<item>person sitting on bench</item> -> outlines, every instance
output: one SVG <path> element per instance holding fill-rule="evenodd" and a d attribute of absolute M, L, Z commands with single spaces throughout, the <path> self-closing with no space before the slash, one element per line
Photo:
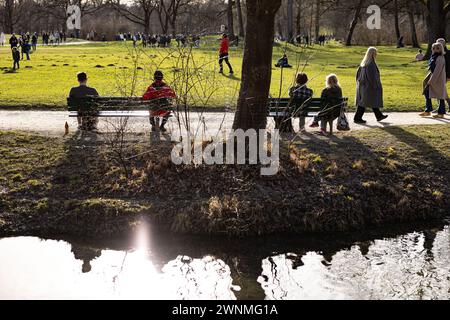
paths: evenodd
<path fill-rule="evenodd" d="M 275 66 L 279 68 L 293 68 L 291 67 L 293 66 L 289 65 L 288 58 L 286 54 L 284 54 L 282 58 L 279 59 L 277 64 Z"/>
<path fill-rule="evenodd" d="M 154 74 L 154 82 L 148 87 L 147 91 L 143 94 L 143 99 L 146 100 L 160 101 L 165 99 L 176 98 L 176 95 L 173 89 L 164 82 L 164 74 L 160 71 L 156 71 Z M 156 117 L 162 118 L 162 122 L 159 129 L 162 132 L 166 132 L 165 126 L 170 116 L 170 111 L 166 110 L 150 110 L 150 123 L 152 126 L 152 130 L 153 132 L 157 131 Z"/>
<path fill-rule="evenodd" d="M 70 90 L 69 97 L 73 98 L 98 97 L 99 95 L 96 89 L 87 86 L 87 80 L 88 80 L 86 72 L 81 72 L 77 74 L 77 79 L 79 83 L 79 87 L 74 87 Z M 97 129 L 98 118 L 91 116 L 77 116 L 78 124 L 78 129 L 83 130 L 92 131 Z"/>
<path fill-rule="evenodd" d="M 289 90 L 289 95 L 294 101 L 299 102 L 304 102 L 312 98 L 313 94 L 313 90 L 307 87 L 308 77 L 305 73 L 299 73 L 296 77 L 296 85 Z M 300 132 L 304 132 L 305 130 L 305 118 L 304 116 L 300 116 Z"/>
<path fill-rule="evenodd" d="M 342 90 L 339 84 L 338 78 L 335 74 L 331 74 L 326 77 L 326 88 L 322 92 L 321 97 L 322 103 L 327 106 L 324 108 L 333 107 L 333 106 L 326 105 L 327 101 L 343 98 Z M 326 127 L 327 121 L 322 120 L 320 125 L 321 129 L 320 134 L 326 134 Z M 319 118 L 315 116 L 313 124 L 312 123 L 311 127 L 319 127 Z"/>

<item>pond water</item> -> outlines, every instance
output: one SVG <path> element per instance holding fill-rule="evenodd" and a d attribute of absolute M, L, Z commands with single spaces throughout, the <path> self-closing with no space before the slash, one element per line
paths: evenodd
<path fill-rule="evenodd" d="M 0 238 L 0 299 L 232 299 L 450 299 L 450 227 L 446 225 L 399 232 L 386 231 L 383 235 L 356 235 L 344 237 L 327 236 L 298 238 L 294 237 L 282 237 L 247 240 L 214 240 L 205 238 L 177 237 L 155 233 L 143 226 L 132 238 L 99 243 L 93 243 L 76 240 L 54 240 L 31 237 Z"/>

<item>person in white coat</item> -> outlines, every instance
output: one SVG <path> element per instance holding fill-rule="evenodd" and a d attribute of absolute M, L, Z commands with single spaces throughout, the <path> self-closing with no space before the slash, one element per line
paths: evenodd
<path fill-rule="evenodd" d="M 0 45 L 3 46 L 4 46 L 6 39 L 4 32 L 1 32 L 0 35 Z"/>

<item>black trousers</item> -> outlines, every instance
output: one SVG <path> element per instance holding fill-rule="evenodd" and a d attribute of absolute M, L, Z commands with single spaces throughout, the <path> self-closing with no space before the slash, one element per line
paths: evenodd
<path fill-rule="evenodd" d="M 162 117 L 161 125 L 159 126 L 163 127 L 165 126 L 169 119 L 170 115 L 171 114 L 169 114 L 164 117 Z M 156 117 L 150 117 L 150 123 L 152 126 L 156 126 Z"/>
<path fill-rule="evenodd" d="M 364 117 L 365 112 L 365 108 L 360 106 L 358 106 L 357 111 L 355 115 L 355 120 L 358 121 L 362 120 L 363 115 Z M 374 108 L 372 109 L 377 119 L 381 119 L 383 116 L 383 114 L 379 108 Z"/>
<path fill-rule="evenodd" d="M 223 61 L 225 61 L 225 62 L 229 68 L 231 73 L 233 71 L 232 67 L 229 61 L 229 57 L 228 53 L 222 53 L 224 54 L 220 54 L 219 59 L 220 70 L 223 71 Z"/>

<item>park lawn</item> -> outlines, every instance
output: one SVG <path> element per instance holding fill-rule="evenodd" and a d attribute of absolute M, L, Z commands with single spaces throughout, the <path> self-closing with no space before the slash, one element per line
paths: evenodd
<path fill-rule="evenodd" d="M 277 233 L 290 233 L 351 231 L 415 221 L 431 221 L 447 215 L 450 209 L 449 187 L 450 169 L 450 125 L 436 126 L 415 126 L 384 128 L 338 134 L 332 138 L 311 137 L 307 139 L 288 137 L 282 141 L 280 152 L 280 172 L 274 177 L 261 177 L 259 166 L 207 165 L 175 165 L 170 161 L 173 144 L 169 142 L 150 143 L 133 141 L 125 145 L 124 152 L 128 174 L 118 163 L 110 145 L 84 140 L 76 136 L 53 138 L 21 132 L 0 130 L 0 235 L 12 234 L 21 235 L 34 233 L 80 235 L 91 237 L 111 236 L 130 231 L 143 216 L 162 228 L 181 233 L 248 236 Z"/>
<path fill-rule="evenodd" d="M 30 61 L 21 61 L 21 70 L 12 73 L 10 69 L 12 64 L 10 51 L 8 46 L 0 48 L 0 107 L 31 107 L 40 108 L 49 107 L 62 108 L 71 87 L 76 85 L 75 74 L 83 70 L 88 73 L 90 85 L 96 87 L 101 95 L 141 95 L 150 82 L 151 75 L 157 67 L 165 72 L 167 80 L 192 106 L 223 107 L 235 107 L 241 78 L 242 46 L 231 50 L 231 61 L 235 70 L 235 76 L 218 75 L 217 56 L 218 39 L 207 37 L 199 49 L 193 49 L 191 59 L 188 59 L 189 49 L 172 49 L 152 48 L 133 50 L 130 43 L 94 43 L 82 45 L 51 47 L 38 47 L 37 52 L 32 54 Z M 282 44 L 275 44 L 273 65 L 286 49 L 293 68 L 283 70 L 273 67 L 271 96 L 286 96 L 298 70 L 306 71 L 311 79 L 309 85 L 318 97 L 324 85 L 326 74 L 335 73 L 339 76 L 345 96 L 349 96 L 352 108 L 355 95 L 355 75 L 357 67 L 367 48 L 358 46 L 347 48 L 338 43 L 332 43 L 324 47 L 315 46 L 308 49 Z M 384 88 L 385 107 L 392 111 L 419 111 L 423 108 L 422 81 L 426 73 L 426 63 L 411 63 L 416 52 L 412 49 L 399 49 L 379 46 L 379 62 Z M 187 78 L 194 85 L 189 89 L 181 89 Z"/>

